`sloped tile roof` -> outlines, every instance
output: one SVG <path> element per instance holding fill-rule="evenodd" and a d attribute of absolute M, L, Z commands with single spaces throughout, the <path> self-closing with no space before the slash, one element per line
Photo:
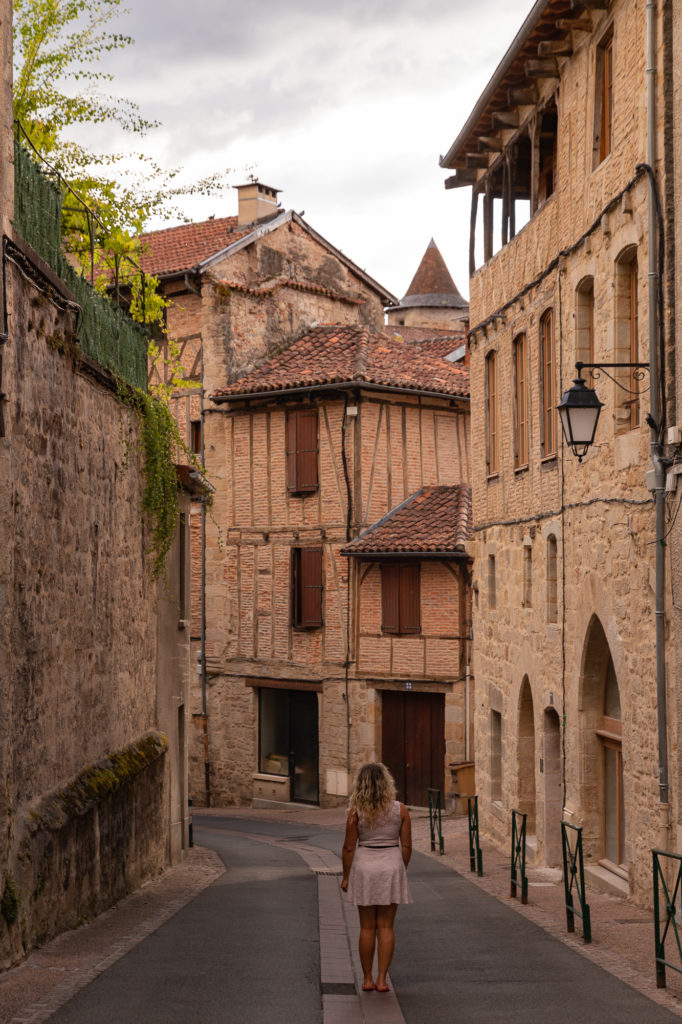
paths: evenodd
<path fill-rule="evenodd" d="M 142 249 L 140 259 L 141 268 L 149 274 L 164 275 L 188 270 L 252 232 L 253 226 L 238 226 L 236 215 L 222 218 L 215 218 L 196 223 L 185 224 L 149 233 L 141 236 Z"/>
<path fill-rule="evenodd" d="M 471 488 L 466 483 L 454 486 L 426 486 L 411 496 L 363 533 L 354 541 L 343 548 L 341 553 L 355 556 L 378 554 L 422 554 L 446 552 L 462 554 L 471 529 L 472 507 Z"/>
<path fill-rule="evenodd" d="M 366 327 L 325 325 L 313 329 L 283 353 L 275 357 L 256 370 L 216 391 L 211 397 L 218 401 L 236 397 L 327 385 L 355 383 L 410 390 L 416 392 L 434 392 L 448 396 L 468 397 L 469 393 L 469 372 L 461 366 L 447 362 L 438 355 L 425 354 L 422 347 L 398 340 L 387 327 L 372 333 Z"/>

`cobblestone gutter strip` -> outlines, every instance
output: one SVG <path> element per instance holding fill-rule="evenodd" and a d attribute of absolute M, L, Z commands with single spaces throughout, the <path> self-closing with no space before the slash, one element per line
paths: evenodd
<path fill-rule="evenodd" d="M 460 817 L 443 819 L 445 856 L 431 852 L 428 815 L 416 809 L 412 814 L 414 848 L 444 863 L 491 895 L 510 906 L 554 937 L 614 976 L 678 1016 L 682 1018 L 682 976 L 672 971 L 667 972 L 668 989 L 657 989 L 655 982 L 653 916 L 626 900 L 588 888 L 587 899 L 591 907 L 592 944 L 584 945 L 578 919 L 574 935 L 566 931 L 563 882 L 559 871 L 527 867 L 529 883 L 529 903 L 524 907 L 518 899 L 509 898 L 510 859 L 482 840 L 484 876 L 480 878 L 470 871 L 467 820 Z"/>
<path fill-rule="evenodd" d="M 225 872 L 224 867 L 217 854 L 195 846 L 183 863 L 171 869 L 80 929 L 63 934 L 33 954 L 19 966 L 0 975 L 0 1024 L 41 1024 L 45 1021 L 78 992 L 176 913 Z"/>

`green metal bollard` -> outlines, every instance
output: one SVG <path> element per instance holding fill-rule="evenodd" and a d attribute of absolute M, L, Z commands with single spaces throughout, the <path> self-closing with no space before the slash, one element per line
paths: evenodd
<path fill-rule="evenodd" d="M 189 848 L 193 847 L 193 826 L 192 807 L 193 803 L 192 798 L 188 798 L 189 814 Z"/>

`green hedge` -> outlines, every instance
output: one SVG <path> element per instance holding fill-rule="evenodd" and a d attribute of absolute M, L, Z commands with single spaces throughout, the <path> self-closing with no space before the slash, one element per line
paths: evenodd
<path fill-rule="evenodd" d="M 147 358 L 148 334 L 142 327 L 131 320 L 117 305 L 98 293 L 77 273 L 64 256 L 61 243 L 61 221 L 63 197 L 58 186 L 42 170 L 17 141 L 15 145 L 15 206 L 14 225 L 17 231 L 48 264 L 74 294 L 81 309 L 78 330 L 78 342 L 85 353 L 132 385 L 147 390 Z"/>

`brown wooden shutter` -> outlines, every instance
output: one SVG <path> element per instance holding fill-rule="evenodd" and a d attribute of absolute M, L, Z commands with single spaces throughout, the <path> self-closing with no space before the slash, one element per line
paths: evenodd
<path fill-rule="evenodd" d="M 297 428 L 297 490 L 303 492 L 318 490 L 318 416 L 317 409 L 307 409 L 298 411 Z"/>
<path fill-rule="evenodd" d="M 399 568 L 400 575 L 399 592 L 399 607 L 400 633 L 419 633 L 421 629 L 420 604 L 420 563 L 403 564 Z"/>
<path fill-rule="evenodd" d="M 399 590 L 399 566 L 394 564 L 381 564 L 382 590 L 382 632 L 396 634 L 400 632 Z"/>
<path fill-rule="evenodd" d="M 289 491 L 296 492 L 297 486 L 297 411 L 287 411 L 286 418 L 286 452 L 287 474 L 287 487 Z"/>
<path fill-rule="evenodd" d="M 322 593 L 323 589 L 322 568 L 322 560 L 323 550 L 319 548 L 300 548 L 300 578 L 299 582 L 300 594 L 300 620 L 298 624 L 302 628 L 317 628 L 322 626 Z"/>

